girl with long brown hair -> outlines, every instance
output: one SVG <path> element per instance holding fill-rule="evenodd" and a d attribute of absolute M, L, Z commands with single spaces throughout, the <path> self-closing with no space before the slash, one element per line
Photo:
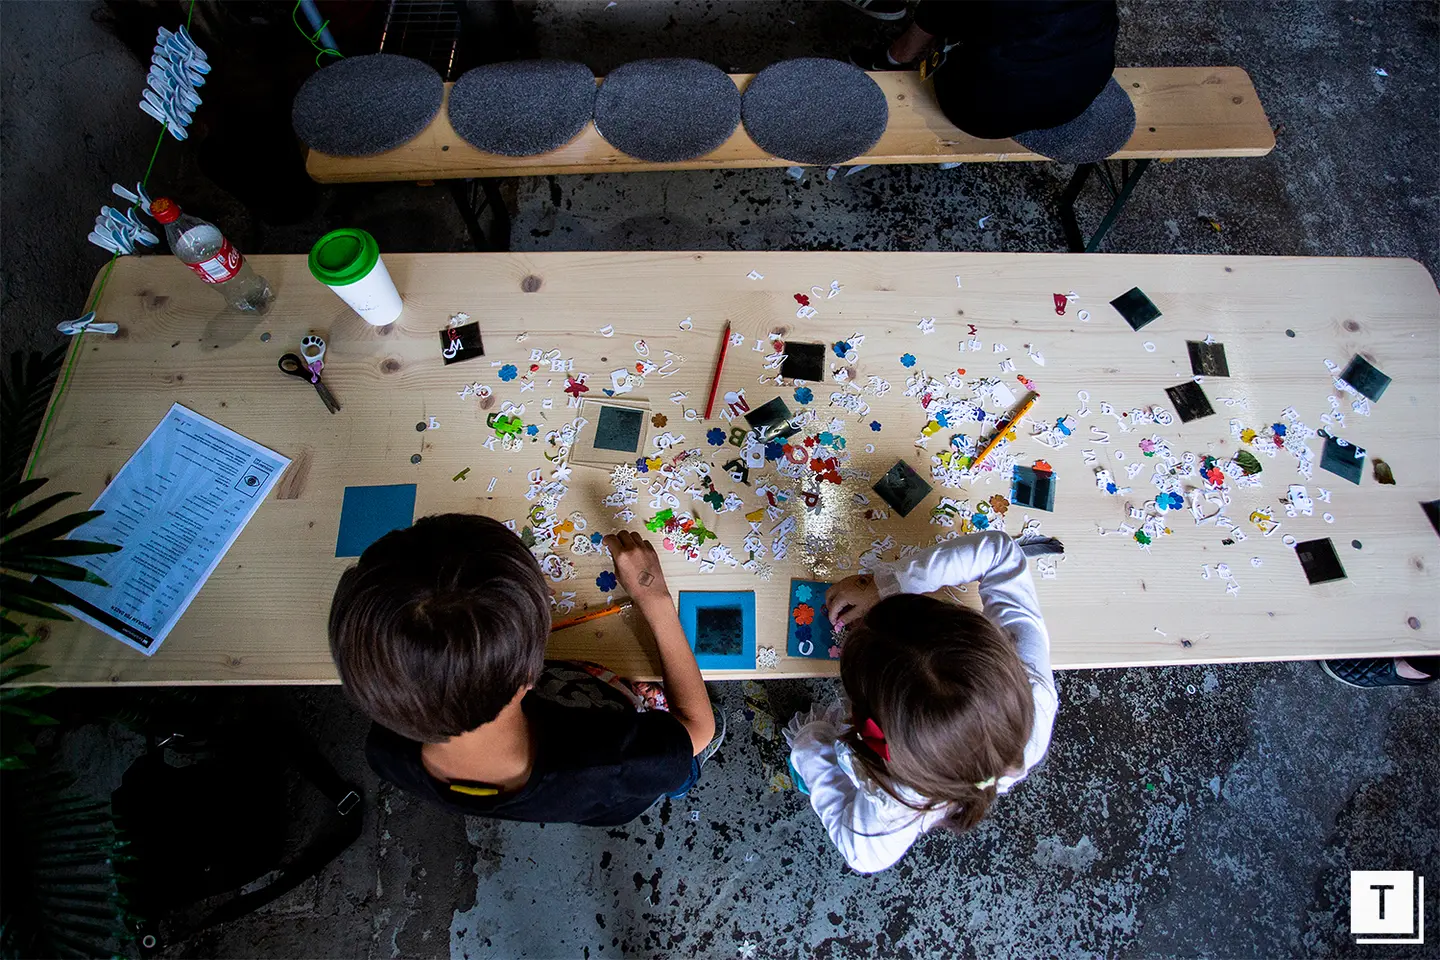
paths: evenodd
<path fill-rule="evenodd" d="M 989 532 L 956 538 L 862 576 L 848 578 L 830 588 L 825 607 L 834 625 L 844 630 L 840 668 L 846 700 L 792 720 L 787 732 L 793 770 L 830 836 L 851 867 L 861 872 L 877 872 L 895 863 L 921 834 L 937 827 L 963 833 L 981 820 L 998 794 L 1008 792 L 1045 754 L 1058 704 L 1050 663 L 1049 640 L 1022 548 L 1005 533 Z M 978 580 L 984 614 L 920 594 Z"/>

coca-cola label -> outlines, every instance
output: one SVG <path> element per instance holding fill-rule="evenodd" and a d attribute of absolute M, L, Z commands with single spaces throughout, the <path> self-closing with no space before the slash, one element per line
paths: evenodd
<path fill-rule="evenodd" d="M 188 265 L 204 282 L 214 284 L 224 283 L 237 275 L 244 262 L 243 257 L 238 250 L 234 248 L 227 238 L 222 237 L 220 249 L 210 258 L 198 263 Z"/>

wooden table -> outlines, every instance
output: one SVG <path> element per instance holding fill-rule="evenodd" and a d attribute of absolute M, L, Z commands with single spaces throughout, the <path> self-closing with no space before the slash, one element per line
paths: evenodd
<path fill-rule="evenodd" d="M 763 151 L 740 125 L 723 145 L 703 157 L 675 163 L 646 162 L 623 154 L 602 138 L 591 123 L 575 139 L 560 149 L 532 157 L 509 157 L 479 151 L 455 134 L 444 104 L 432 122 L 413 140 L 400 147 L 369 157 L 339 157 L 310 150 L 305 169 L 318 182 L 363 182 L 640 171 L 780 167 L 794 164 Z M 1276 140 L 1248 74 L 1239 67 L 1151 67 L 1116 69 L 1115 76 L 1134 100 L 1138 124 L 1130 141 L 1112 159 L 1263 156 L 1272 150 Z M 941 111 L 930 89 L 915 72 L 889 71 L 870 73 L 885 94 L 890 108 L 888 127 L 874 148 L 844 165 L 958 162 L 1039 161 L 1047 160 L 1009 139 L 989 140 L 969 136 L 953 126 Z M 754 74 L 736 74 L 731 76 L 742 92 Z"/>
<path fill-rule="evenodd" d="M 385 255 L 407 307 L 394 328 L 369 328 L 308 274 L 303 256 L 253 258 L 279 294 L 272 314 L 260 320 L 223 312 L 219 298 L 170 257 L 122 257 L 97 312 L 123 329 L 119 337 L 88 335 L 35 472 L 89 502 L 176 400 L 295 460 L 158 653 L 148 659 L 83 624 L 60 624 L 34 652 L 55 667 L 40 678 L 60 684 L 334 683 L 325 619 L 336 578 L 352 561 L 333 557 L 344 486 L 412 482 L 418 485 L 417 514 L 464 510 L 523 520 L 528 472 L 548 465 L 536 443 L 515 454 L 484 449 L 486 410 L 459 393 L 475 380 L 531 407 L 524 420 L 550 426 L 568 418 L 559 375 L 541 374 L 534 392 L 500 381 L 491 359 L 528 367 L 531 348 L 559 348 L 598 387 L 647 340 L 653 357 L 668 349 L 687 357 L 670 379 L 652 375 L 638 392 L 692 445 L 716 452 L 669 398 L 677 390 L 702 409 L 724 321 L 748 338 L 725 365 L 724 389 L 746 388 L 753 405 L 773 397 L 751 343 L 773 331 L 826 343 L 857 332 L 866 335 L 856 370 L 896 385 L 863 419 L 844 413 L 853 465 L 880 474 L 902 455 L 929 477 L 928 455 L 913 446 L 925 417 L 904 393 L 906 352 L 933 374 L 967 366 L 970 377 L 997 371 L 996 340 L 1042 394 L 1034 416 L 1047 422 L 1078 409 L 1077 390 L 1088 390 L 1093 414 L 1064 450 L 1018 441 L 1021 463 L 1043 456 L 1054 465 L 1058 486 L 1054 514 L 1011 508 L 1012 532 L 1027 513 L 1069 546 L 1056 579 L 1038 581 L 1058 668 L 1427 653 L 1440 651 L 1440 541 L 1417 504 L 1440 496 L 1440 297 L 1426 270 L 1411 260 L 909 253 L 561 253 Z M 1316 428 L 1334 390 L 1323 360 L 1344 364 L 1359 350 L 1394 380 L 1370 417 L 1348 414 L 1344 434 L 1391 464 L 1397 484 L 1378 486 L 1368 467 L 1359 487 L 1318 469 L 1307 488 L 1333 491 L 1311 518 L 1281 519 L 1282 532 L 1265 539 L 1245 519 L 1255 506 L 1274 505 L 1299 478 L 1290 458 L 1264 459 L 1263 489 L 1237 491 L 1229 512 L 1250 535 L 1234 547 L 1183 513 L 1147 554 L 1126 536 L 1097 534 L 1126 521 L 1125 502 L 1154 494 L 1141 475 L 1132 498 L 1102 495 L 1083 456 L 1091 448 L 1114 470 L 1119 450 L 1135 460 L 1139 438 L 1159 432 L 1179 451 L 1232 456 L 1231 416 L 1259 430 L 1289 406 Z M 993 481 L 966 492 L 939 489 L 907 518 L 868 523 L 854 511 L 800 516 L 800 533 L 816 533 L 831 549 L 805 557 L 800 535 L 768 584 L 743 571 L 706 573 L 672 555 L 664 559 L 672 590 L 755 590 L 760 644 L 781 649 L 790 577 L 834 578 L 879 536 L 919 545 L 946 531 L 928 521 L 940 494 L 980 500 L 1009 487 Z M 1185 342 L 1211 335 L 1226 345 L 1232 377 L 1205 382 L 1217 416 L 1121 435 L 1097 408 L 1171 407 L 1163 390 L 1191 377 Z M 552 655 L 596 659 L 632 676 L 654 675 L 653 653 L 623 615 L 557 634 Z M 312 330 L 329 340 L 325 377 L 344 409 L 329 416 L 311 390 L 277 373 L 276 358 Z M 1333 538 L 1349 579 L 1310 587 L 1281 535 Z M 575 465 L 562 512 L 580 510 L 596 530 L 613 529 L 606 472 Z M 437 333 L 455 311 L 469 312 L 483 327 L 487 357 L 442 367 Z M 1106 302 L 1138 284 L 1165 315 L 1134 333 Z M 593 580 L 606 566 L 592 555 L 564 585 L 582 605 L 604 602 Z M 698 503 L 695 508 L 737 553 L 748 523 Z M 781 659 L 777 669 L 712 675 L 776 677 L 834 672 L 834 663 Z M 795 294 L 843 284 L 811 320 L 797 320 Z M 1201 565 L 1228 562 L 1242 591 L 1233 598 Z M 1079 294 L 1063 318 L 1053 312 L 1053 292 Z M 1092 423 L 1110 426 L 1111 445 L 1083 439 Z M 973 322 L 984 351 L 957 352 Z M 535 408 L 544 395 L 558 398 L 543 421 Z M 842 502 L 869 485 L 847 480 Z M 1044 353 L 1043 368 L 1027 357 L 1025 343 Z M 933 336 L 916 329 L 923 317 L 936 318 Z M 814 385 L 819 410 L 833 390 Z M 1218 398 L 1245 398 L 1248 413 Z M 416 432 L 432 416 L 440 428 Z"/>

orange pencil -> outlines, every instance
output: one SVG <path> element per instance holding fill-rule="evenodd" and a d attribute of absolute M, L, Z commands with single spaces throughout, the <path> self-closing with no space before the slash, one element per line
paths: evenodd
<path fill-rule="evenodd" d="M 622 612 L 630 608 L 631 603 L 627 602 L 600 610 L 587 613 L 556 623 L 552 623 L 552 633 L 583 623 Z"/>
<path fill-rule="evenodd" d="M 1031 392 L 1015 412 L 1006 422 L 1004 427 L 998 430 L 984 446 L 970 465 L 969 469 L 976 469 L 1010 431 L 1031 409 L 1038 399 L 1038 393 Z"/>

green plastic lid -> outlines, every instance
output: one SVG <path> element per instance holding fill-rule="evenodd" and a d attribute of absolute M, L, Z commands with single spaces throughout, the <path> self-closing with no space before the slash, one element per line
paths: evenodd
<path fill-rule="evenodd" d="M 341 228 L 330 232 L 321 237 L 312 248 L 308 260 L 310 270 L 315 279 L 327 285 L 336 286 L 352 284 L 366 277 L 378 262 L 379 252 L 378 244 L 372 235 L 363 229 Z"/>

